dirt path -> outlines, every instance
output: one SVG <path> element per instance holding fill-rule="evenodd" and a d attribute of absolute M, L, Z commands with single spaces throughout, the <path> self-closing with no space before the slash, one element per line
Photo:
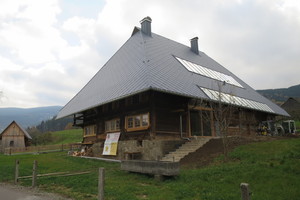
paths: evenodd
<path fill-rule="evenodd" d="M 20 186 L 16 186 L 2 183 L 0 183 L 0 199 L 3 200 L 72 200 L 60 196 L 56 194 L 48 193 L 41 191 L 37 189 L 33 189 Z"/>

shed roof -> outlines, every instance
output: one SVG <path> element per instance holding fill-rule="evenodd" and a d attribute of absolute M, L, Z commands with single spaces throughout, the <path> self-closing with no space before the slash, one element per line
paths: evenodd
<path fill-rule="evenodd" d="M 32 139 L 29 133 L 21 126 L 15 121 L 12 121 L 0 134 L 0 138 L 1 138 L 3 133 L 13 124 L 16 124 L 21 130 L 28 139 Z"/>
<path fill-rule="evenodd" d="M 283 107 L 290 103 L 290 101 L 295 101 L 300 104 L 300 98 L 298 97 L 289 97 L 284 103 L 283 102 L 281 106 Z"/>
<path fill-rule="evenodd" d="M 262 110 L 275 114 L 288 116 L 288 113 L 258 93 L 248 85 L 224 67 L 203 52 L 195 53 L 187 46 L 154 33 L 150 36 L 142 32 L 139 28 L 135 27 L 131 36 L 85 86 L 62 108 L 57 117 L 60 118 L 72 115 L 119 99 L 139 93 L 143 91 L 152 90 L 175 94 L 198 99 L 214 100 L 207 93 L 211 91 L 220 91 L 219 86 L 223 79 L 213 78 L 216 77 L 224 77 L 231 78 L 235 84 L 222 84 L 222 91 L 228 94 L 232 94 L 237 97 L 254 102 L 260 103 L 270 108 L 269 110 Z M 201 75 L 194 66 L 202 66 L 204 71 Z M 194 65 L 188 69 L 188 65 Z M 188 63 L 185 67 L 184 61 Z M 241 102 L 240 106 L 244 107 Z M 253 108 L 248 106 L 252 110 Z"/>

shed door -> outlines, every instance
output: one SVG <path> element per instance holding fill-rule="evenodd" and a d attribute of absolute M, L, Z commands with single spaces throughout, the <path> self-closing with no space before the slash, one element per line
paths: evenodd
<path fill-rule="evenodd" d="M 199 110 L 191 110 L 190 113 L 190 118 L 191 132 L 191 136 L 212 136 L 211 121 L 211 111 Z"/>

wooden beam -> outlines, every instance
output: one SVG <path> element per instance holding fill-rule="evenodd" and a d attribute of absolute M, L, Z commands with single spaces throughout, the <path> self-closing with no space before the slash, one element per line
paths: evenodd
<path fill-rule="evenodd" d="M 176 112 L 174 113 L 179 112 L 185 112 L 185 110 L 183 109 L 175 109 L 177 110 L 173 110 L 170 112 Z"/>
<path fill-rule="evenodd" d="M 191 124 L 190 115 L 190 111 L 188 108 L 187 115 L 187 133 L 188 133 L 187 137 L 191 137 Z"/>
<path fill-rule="evenodd" d="M 45 174 L 39 174 L 35 176 L 39 177 L 45 177 L 50 176 L 61 177 L 68 176 L 79 175 L 91 173 L 91 171 L 87 171 L 83 172 L 72 172 L 74 173 L 66 172 L 57 172 Z M 18 179 L 24 179 L 31 178 L 34 176 L 21 176 L 23 177 L 18 177 Z"/>
<path fill-rule="evenodd" d="M 215 137 L 216 137 L 216 132 L 214 124 L 214 120 L 213 113 L 211 110 L 210 114 L 210 118 L 211 130 L 211 135 Z"/>
<path fill-rule="evenodd" d="M 151 126 L 150 137 L 154 139 L 156 135 L 156 118 L 155 103 L 155 94 L 153 90 L 151 93 L 150 103 L 151 105 L 150 104 L 151 108 L 150 114 L 151 118 L 150 116 L 151 120 L 150 122 Z"/>
<path fill-rule="evenodd" d="M 192 110 L 203 110 L 210 111 L 214 109 L 211 108 L 199 106 L 189 106 L 189 109 Z"/>

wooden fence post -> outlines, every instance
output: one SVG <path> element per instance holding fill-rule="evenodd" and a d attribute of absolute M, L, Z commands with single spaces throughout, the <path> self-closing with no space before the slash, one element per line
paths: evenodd
<path fill-rule="evenodd" d="M 104 200 L 104 192 L 105 176 L 105 169 L 103 168 L 99 168 L 99 172 L 98 187 L 98 200 Z"/>
<path fill-rule="evenodd" d="M 15 184 L 18 184 L 19 170 L 19 160 L 16 160 L 15 163 L 15 182 L 14 180 Z"/>
<path fill-rule="evenodd" d="M 33 188 L 36 187 L 37 183 L 37 168 L 38 162 L 35 160 L 34 159 L 33 167 L 32 182 L 32 186 Z"/>
<path fill-rule="evenodd" d="M 242 200 L 251 200 L 251 194 L 250 190 L 249 185 L 248 183 L 242 183 L 240 184 L 241 192 Z"/>

